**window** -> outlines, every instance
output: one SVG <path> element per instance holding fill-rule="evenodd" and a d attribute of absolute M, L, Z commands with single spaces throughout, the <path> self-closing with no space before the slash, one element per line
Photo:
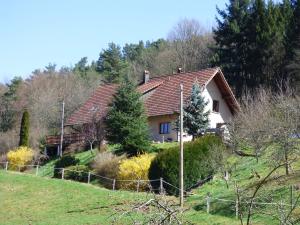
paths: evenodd
<path fill-rule="evenodd" d="M 159 129 L 160 127 L 159 133 L 162 134 L 169 134 L 170 132 L 170 122 L 166 122 L 164 123 L 160 123 Z"/>
<path fill-rule="evenodd" d="M 219 112 L 219 101 L 215 100 L 213 100 L 213 112 Z"/>

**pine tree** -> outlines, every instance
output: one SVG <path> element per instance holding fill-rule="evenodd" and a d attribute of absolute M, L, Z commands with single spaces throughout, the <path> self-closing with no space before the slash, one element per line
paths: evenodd
<path fill-rule="evenodd" d="M 214 36 L 217 46 L 215 50 L 216 54 L 214 58 L 213 63 L 217 66 L 221 66 L 228 81 L 234 89 L 237 96 L 241 96 L 243 88 L 246 84 L 247 72 L 247 57 L 248 51 L 247 34 L 249 15 L 250 0 L 230 0 L 225 10 L 221 10 L 217 8 L 218 13 L 221 18 L 217 18 L 217 27 L 214 31 Z"/>
<path fill-rule="evenodd" d="M 298 93 L 300 92 L 300 87 L 299 89 L 300 83 L 300 1 L 298 0 L 297 0 L 293 2 L 293 7 L 294 9 L 293 16 L 289 25 L 287 41 L 287 63 L 286 69 L 292 84 Z"/>
<path fill-rule="evenodd" d="M 186 103 L 184 107 L 184 113 L 183 117 L 184 123 L 183 122 L 184 128 L 188 134 L 193 136 L 193 139 L 198 136 L 202 134 L 208 127 L 209 123 L 209 118 L 208 118 L 210 111 L 205 111 L 205 107 L 209 104 L 208 103 L 201 94 L 201 89 L 198 83 L 196 82 L 195 82 L 192 87 L 191 96 L 188 98 Z"/>
<path fill-rule="evenodd" d="M 29 118 L 29 114 L 27 110 L 26 109 L 23 113 L 22 119 L 21 122 L 20 135 L 19 146 L 25 146 L 29 147 L 29 125 L 30 127 Z"/>
<path fill-rule="evenodd" d="M 122 79 L 126 73 L 128 69 L 128 65 L 126 61 L 122 56 L 120 47 L 113 43 L 109 43 L 109 45 L 108 49 L 104 50 L 100 53 L 100 56 L 97 62 L 97 71 L 103 74 L 104 78 L 107 83 L 119 83 Z"/>
<path fill-rule="evenodd" d="M 106 120 L 107 132 L 107 140 L 112 143 L 117 144 L 121 144 L 122 150 L 130 155 L 135 155 L 148 150 L 150 145 L 148 133 L 149 132 L 148 127 L 147 119 L 145 115 L 143 103 L 140 98 L 142 96 L 137 92 L 134 84 L 127 80 L 122 83 L 114 96 L 112 103 L 108 112 Z"/>

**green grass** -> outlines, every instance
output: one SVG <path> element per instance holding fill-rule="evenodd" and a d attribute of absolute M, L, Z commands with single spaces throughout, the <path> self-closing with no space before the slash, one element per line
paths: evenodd
<path fill-rule="evenodd" d="M 139 193 L 123 191 L 111 191 L 90 185 L 75 182 L 56 179 L 38 177 L 28 174 L 22 174 L 11 172 L 0 171 L 0 197 L 1 201 L 0 208 L 0 225 L 6 225 L 27 224 L 38 225 L 65 224 L 63 225 L 98 224 L 111 224 L 114 217 L 115 209 L 119 209 L 128 210 L 138 202 L 145 202 L 152 197 L 144 193 Z M 184 214 L 184 220 L 194 221 L 197 224 L 238 224 L 237 221 L 230 218 L 218 215 L 208 215 L 203 211 L 197 211 L 192 208 Z M 128 214 L 118 219 L 118 224 L 133 224 Z M 147 215 L 149 212 L 141 212 L 137 213 L 133 213 L 134 218 L 140 218 Z M 117 214 L 122 214 L 122 211 Z"/>
<path fill-rule="evenodd" d="M 91 151 L 86 151 L 75 154 L 75 157 L 80 160 L 79 164 L 82 165 L 89 165 L 93 160 L 97 153 L 97 150 L 95 149 Z M 59 158 L 55 158 L 47 162 L 47 163 L 40 167 L 39 171 L 39 175 L 42 176 L 48 176 L 52 177 L 53 175 L 53 170 L 54 166 L 58 159 Z"/>

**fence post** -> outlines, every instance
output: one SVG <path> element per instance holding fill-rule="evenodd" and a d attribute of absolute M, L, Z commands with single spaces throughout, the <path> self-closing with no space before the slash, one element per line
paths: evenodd
<path fill-rule="evenodd" d="M 39 165 L 37 165 L 36 168 L 36 176 L 38 176 L 39 169 Z"/>
<path fill-rule="evenodd" d="M 115 189 L 115 185 L 116 181 L 117 180 L 113 179 L 113 192 Z"/>
<path fill-rule="evenodd" d="M 137 192 L 139 192 L 140 180 L 138 180 L 137 185 Z"/>
<path fill-rule="evenodd" d="M 160 178 L 160 194 L 163 194 L 163 178 Z"/>
<path fill-rule="evenodd" d="M 210 204 L 211 198 L 210 193 L 207 193 L 206 201 L 207 205 L 207 212 L 209 215 L 210 211 Z"/>
<path fill-rule="evenodd" d="M 8 162 L 7 160 L 5 167 L 6 172 L 8 169 Z"/>
<path fill-rule="evenodd" d="M 239 213 L 239 201 L 237 197 L 236 199 L 235 209 L 236 215 L 236 219 L 238 219 Z"/>
<path fill-rule="evenodd" d="M 62 168 L 62 175 L 61 179 L 64 179 L 64 168 Z"/>
<path fill-rule="evenodd" d="M 91 174 L 89 170 L 88 175 L 88 184 L 90 184 L 90 178 Z"/>

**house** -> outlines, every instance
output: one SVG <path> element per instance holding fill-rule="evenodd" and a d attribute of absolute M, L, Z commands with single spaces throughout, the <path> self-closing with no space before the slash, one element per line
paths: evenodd
<path fill-rule="evenodd" d="M 179 90 L 180 84 L 183 84 L 183 95 L 185 99 L 190 96 L 192 87 L 196 81 L 203 89 L 203 95 L 208 101 L 207 110 L 211 111 L 209 117 L 210 123 L 209 130 L 220 128 L 230 121 L 232 117 L 239 109 L 239 105 L 220 68 L 210 68 L 194 72 L 181 72 L 180 70 L 175 74 L 151 78 L 149 72 L 145 70 L 143 83 L 136 88 L 142 95 L 148 119 L 150 131 L 150 136 L 153 141 L 163 142 L 164 141 L 178 141 L 178 132 L 172 127 L 174 121 L 178 118 L 179 112 L 180 93 Z M 83 105 L 68 118 L 65 125 L 71 127 L 73 126 L 87 124 L 91 122 L 95 114 L 95 109 L 102 109 L 97 112 L 97 118 L 105 118 L 111 101 L 117 88 L 117 84 L 106 84 L 100 86 Z M 191 140 L 191 136 L 184 134 L 184 140 Z"/>

